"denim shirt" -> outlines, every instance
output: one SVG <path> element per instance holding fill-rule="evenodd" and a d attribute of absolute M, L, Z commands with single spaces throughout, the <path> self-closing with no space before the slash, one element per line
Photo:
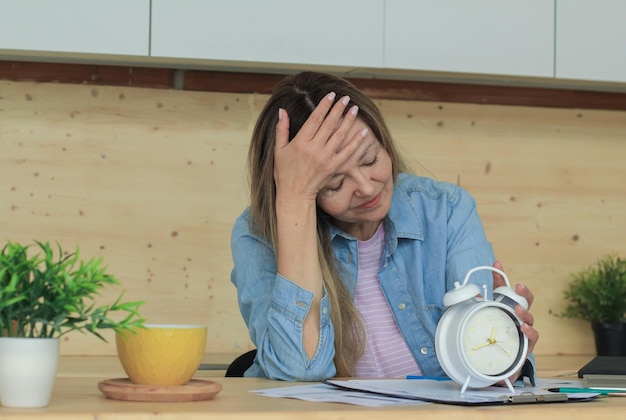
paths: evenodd
<path fill-rule="evenodd" d="M 436 358 L 434 343 L 436 326 L 444 310 L 443 297 L 446 291 L 453 289 L 455 282 L 463 282 L 467 272 L 476 266 L 493 265 L 495 259 L 491 244 L 487 240 L 474 200 L 469 193 L 456 185 L 410 174 L 400 174 L 394 187 L 390 211 L 384 220 L 386 235 L 380 270 L 378 276 L 383 293 L 388 301 L 400 331 L 424 375 L 433 376 L 446 376 Z M 232 232 L 231 243 L 234 266 L 230 279 L 237 289 L 240 310 L 258 352 L 254 362 L 244 375 L 296 381 L 317 381 L 333 377 L 336 372 L 334 364 L 334 335 L 327 295 L 322 297 L 320 308 L 320 337 L 318 347 L 313 357 L 309 358 L 303 346 L 302 326 L 313 299 L 313 294 L 277 273 L 276 254 L 269 243 L 250 231 L 248 223 L 249 208 L 236 221 Z M 340 271 L 348 276 L 344 280 L 350 292 L 354 295 L 357 275 L 357 239 L 331 225 L 330 229 L 332 245 L 337 261 L 346 269 Z M 493 282 L 491 271 L 483 270 L 474 273 L 468 281 L 476 284 L 491 297 Z M 534 373 L 534 366 L 527 366 L 524 371 Z"/>

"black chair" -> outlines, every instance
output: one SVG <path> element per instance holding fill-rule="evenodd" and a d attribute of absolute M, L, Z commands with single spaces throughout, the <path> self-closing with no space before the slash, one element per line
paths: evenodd
<path fill-rule="evenodd" d="M 237 357 L 228 367 L 225 374 L 225 377 L 243 377 L 244 372 L 251 366 L 254 361 L 257 351 L 255 348 Z"/>

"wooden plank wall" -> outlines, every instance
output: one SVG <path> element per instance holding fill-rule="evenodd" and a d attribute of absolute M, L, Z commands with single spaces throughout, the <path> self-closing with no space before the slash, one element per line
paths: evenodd
<path fill-rule="evenodd" d="M 251 347 L 229 278 L 232 263 L 228 239 L 233 221 L 247 203 L 245 164 L 248 140 L 256 117 L 266 99 L 266 94 L 186 91 L 166 89 L 27 82 L 0 80 L 0 241 L 59 241 L 68 251 L 79 245 L 84 257 L 101 256 L 124 285 L 127 298 L 147 301 L 142 314 L 152 323 L 202 323 L 209 326 L 207 352 L 239 353 Z M 379 103 L 401 148 L 414 163 L 417 173 L 459 183 L 475 196 L 489 236 L 512 281 L 526 283 L 536 294 L 533 310 L 541 337 L 536 354 L 593 354 L 591 328 L 584 322 L 556 318 L 552 313 L 563 309 L 562 292 L 570 273 L 594 262 L 599 255 L 612 251 L 623 253 L 626 228 L 626 111 L 569 109 L 378 99 Z M 71 333 L 63 339 L 62 354 L 115 354 L 114 342 L 102 343 L 92 336 Z M 118 291 L 106 293 L 102 299 L 112 299 Z"/>

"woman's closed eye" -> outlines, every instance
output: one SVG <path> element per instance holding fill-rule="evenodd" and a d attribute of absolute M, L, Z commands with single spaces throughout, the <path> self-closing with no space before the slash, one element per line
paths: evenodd
<path fill-rule="evenodd" d="M 339 191 L 340 191 L 344 184 L 344 177 L 342 177 L 339 181 L 333 184 L 327 185 L 327 187 L 325 188 L 327 192 L 331 193 L 335 193 Z M 374 166 L 377 163 L 379 159 L 378 154 L 376 154 L 373 159 L 365 161 L 360 165 L 368 167 Z"/>
<path fill-rule="evenodd" d="M 331 192 L 332 193 L 338 192 L 342 187 L 343 185 L 343 178 L 338 184 L 329 186 L 327 187 L 327 191 Z"/>
<path fill-rule="evenodd" d="M 371 160 L 363 163 L 363 166 L 373 166 L 378 160 L 378 154 Z"/>

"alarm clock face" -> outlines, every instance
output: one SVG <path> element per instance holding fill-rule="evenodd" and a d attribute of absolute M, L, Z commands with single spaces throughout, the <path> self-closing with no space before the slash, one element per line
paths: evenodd
<path fill-rule="evenodd" d="M 462 330 L 461 345 L 467 360 L 473 369 L 485 375 L 497 376 L 505 372 L 519 361 L 519 353 L 523 350 L 521 345 L 523 338 L 518 328 L 518 323 L 512 314 L 496 306 L 485 306 L 476 311 L 468 317 Z"/>

